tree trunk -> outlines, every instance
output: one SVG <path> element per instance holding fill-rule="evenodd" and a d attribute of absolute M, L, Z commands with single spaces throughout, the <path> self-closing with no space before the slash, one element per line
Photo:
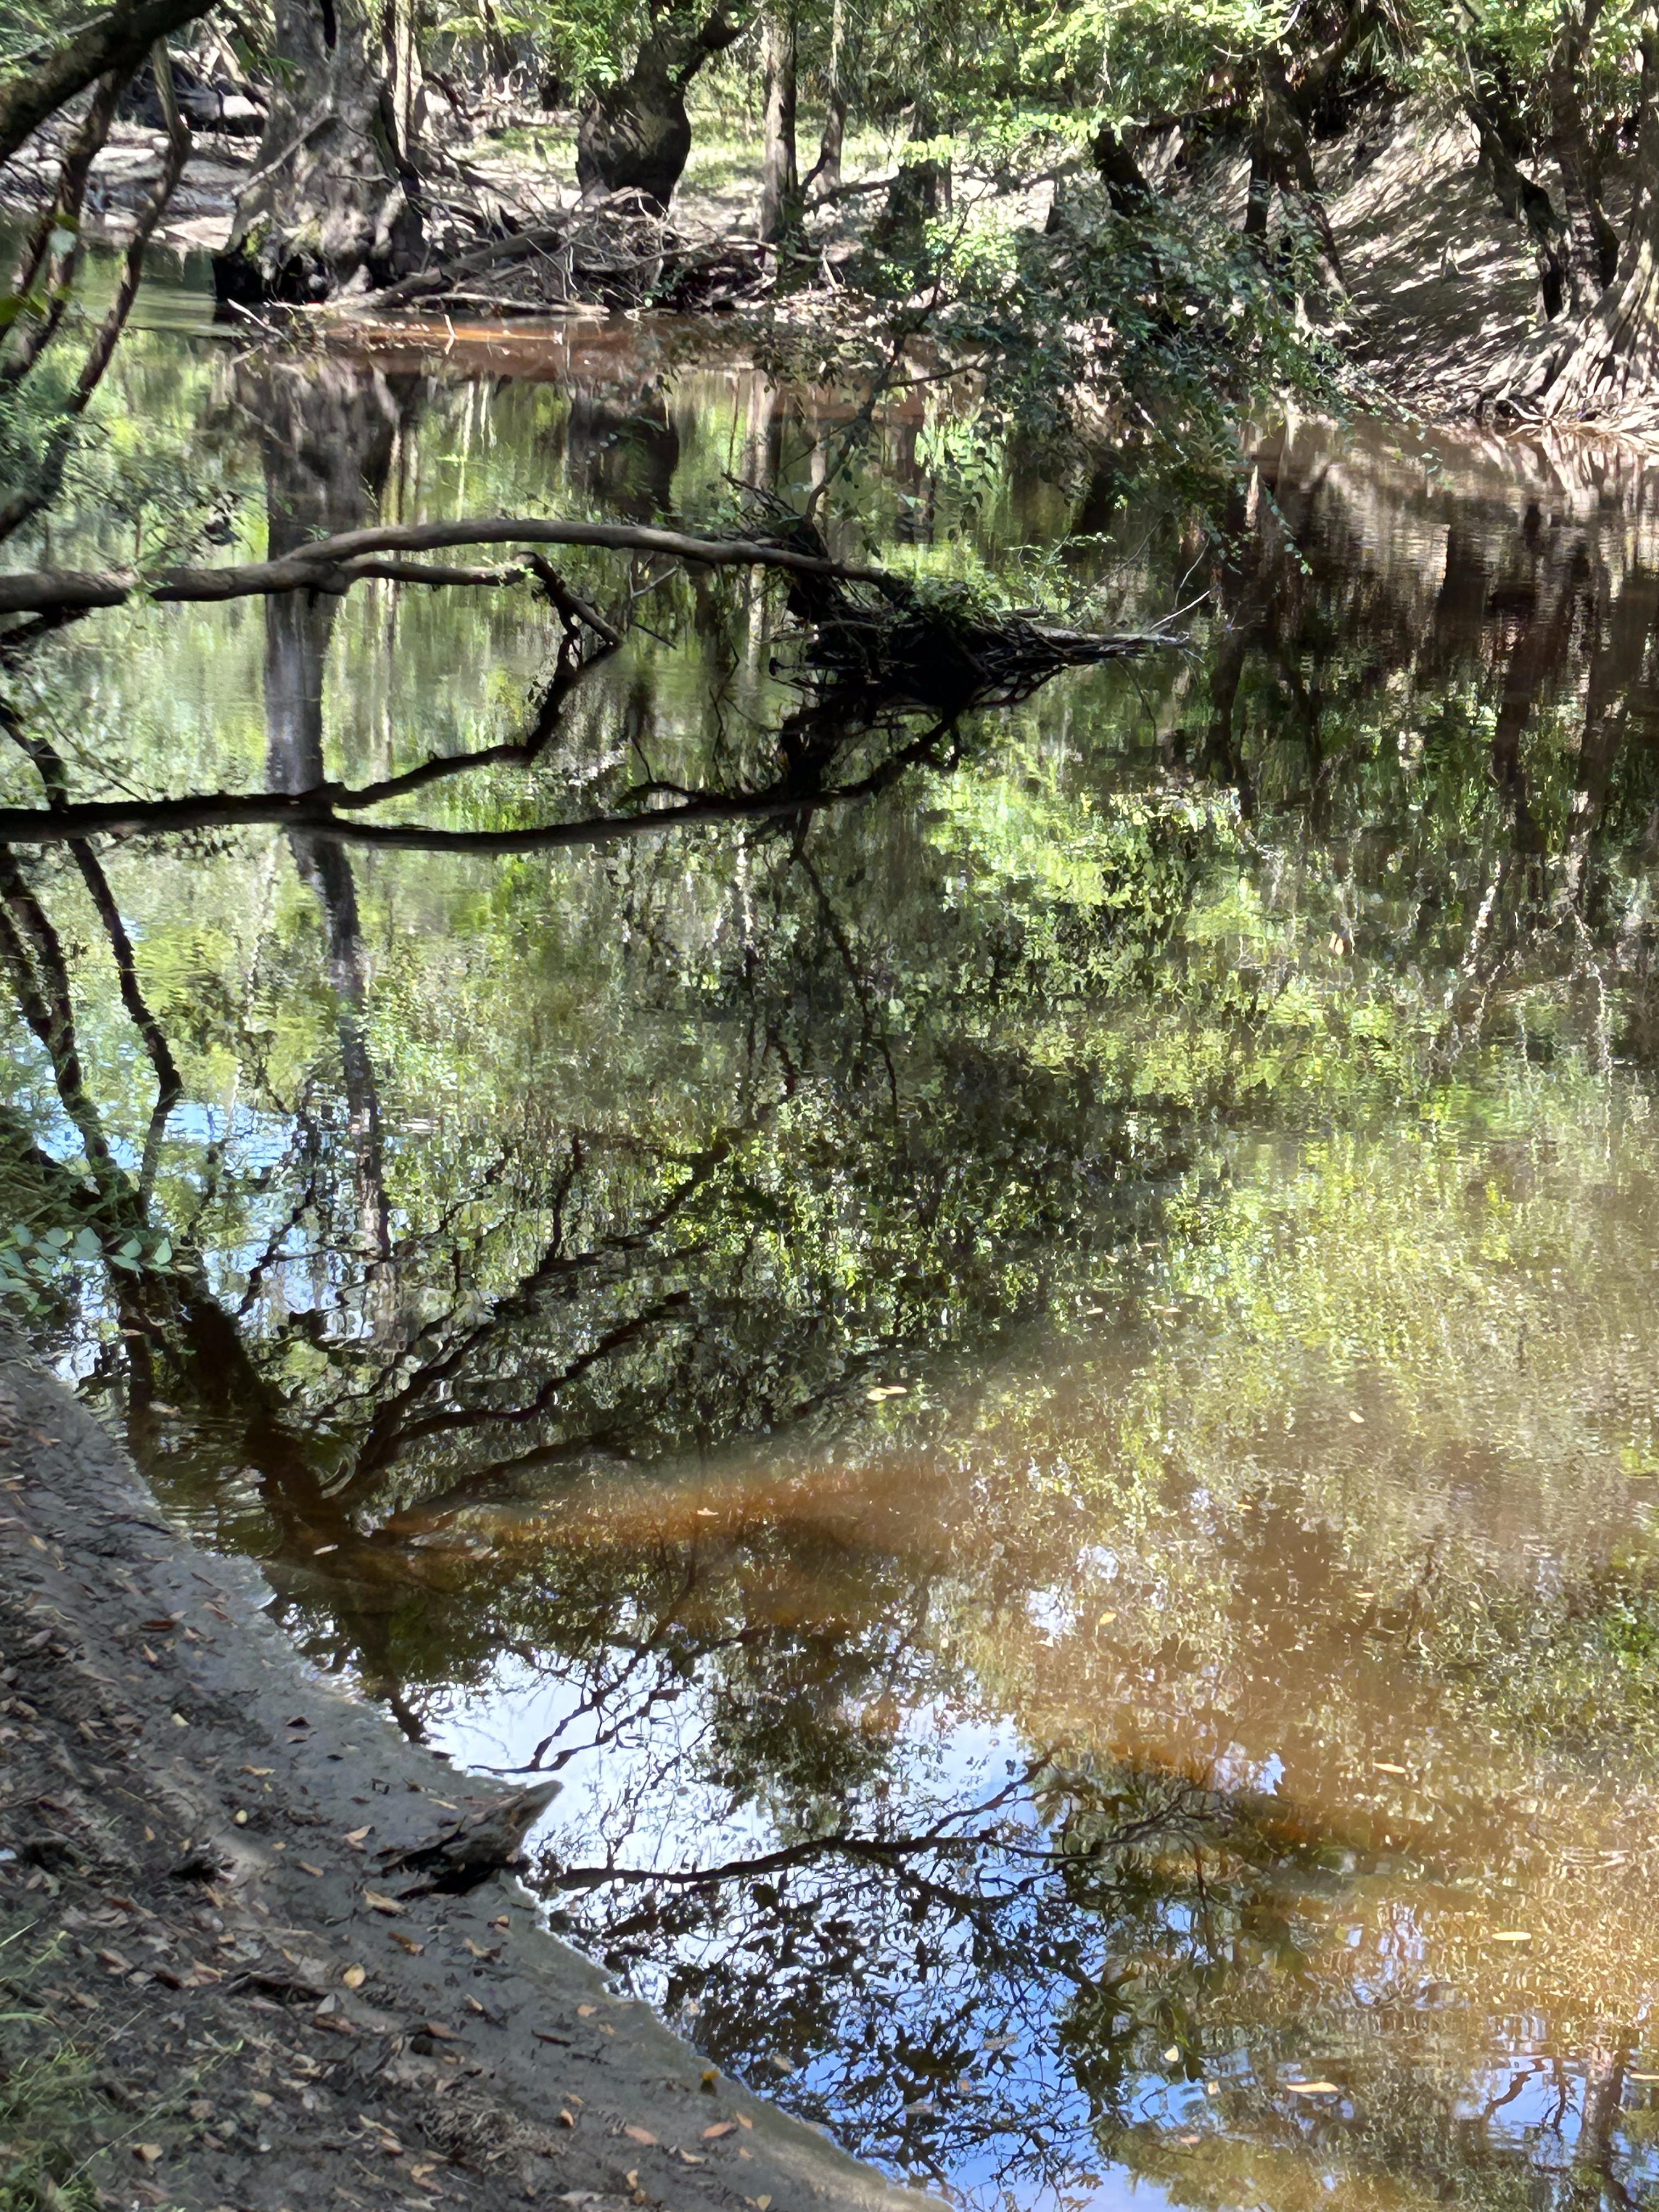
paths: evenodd
<path fill-rule="evenodd" d="M 393 92 L 373 56 L 368 21 L 360 0 L 275 0 L 275 48 L 286 65 L 273 80 L 268 118 L 256 167 L 239 196 L 231 242 L 214 264 L 219 298 L 245 305 L 313 301 L 338 294 L 374 289 L 412 271 L 421 264 L 422 218 L 410 192 L 413 173 L 399 158 Z"/>
<path fill-rule="evenodd" d="M 1281 53 L 1272 48 L 1262 58 L 1257 117 L 1252 140 L 1250 176 L 1243 234 L 1265 242 L 1273 191 L 1277 188 L 1285 202 L 1307 217 L 1317 236 L 1327 280 L 1340 288 L 1342 276 L 1335 242 L 1313 166 L 1301 111 L 1311 104 L 1313 78 L 1293 91 Z M 1322 88 L 1330 72 L 1321 71 L 1316 81 Z"/>
<path fill-rule="evenodd" d="M 1566 9 L 1549 69 L 1550 146 L 1560 173 L 1565 218 L 1564 265 L 1569 307 L 1575 315 L 1587 313 L 1614 276 L 1618 258 L 1618 239 L 1601 204 L 1599 169 L 1584 117 L 1583 94 L 1583 59 L 1601 8 L 1601 0 L 1586 0 L 1581 16 Z"/>
<path fill-rule="evenodd" d="M 683 12 L 657 15 L 628 77 L 589 101 L 579 121 L 576 173 L 585 201 L 634 190 L 658 211 L 665 213 L 689 155 L 692 137 L 684 98 L 685 88 L 705 62 L 735 41 L 744 29 L 718 6 L 701 22 Z"/>
<path fill-rule="evenodd" d="M 1546 367 L 1547 379 L 1536 399 L 1547 416 L 1573 419 L 1618 414 L 1653 393 L 1659 379 L 1659 27 L 1650 18 L 1643 33 L 1642 100 L 1631 234 L 1616 276 Z M 1534 395 L 1522 388 L 1504 396 L 1525 399 Z"/>
<path fill-rule="evenodd" d="M 950 164 L 931 157 L 903 162 L 890 189 L 885 210 L 872 229 L 872 240 L 884 250 L 915 253 L 921 248 L 926 223 L 950 209 L 951 185 Z M 923 144 L 936 136 L 936 122 L 930 100 L 923 94 L 914 102 L 909 144 Z"/>
<path fill-rule="evenodd" d="M 827 197 L 840 190 L 842 174 L 842 155 L 848 103 L 842 73 L 844 36 L 844 0 L 833 0 L 825 118 L 817 157 L 802 184 L 802 199 L 815 188 L 820 197 Z"/>
<path fill-rule="evenodd" d="M 383 15 L 383 34 L 394 148 L 401 171 L 413 173 L 426 115 L 424 82 L 419 52 L 417 15 L 418 0 L 389 0 Z"/>
<path fill-rule="evenodd" d="M 793 0 L 771 0 L 766 13 L 763 34 L 765 106 L 763 185 L 758 235 L 763 243 L 775 244 L 799 228 L 802 209 L 796 146 L 797 76 L 797 25 Z"/>

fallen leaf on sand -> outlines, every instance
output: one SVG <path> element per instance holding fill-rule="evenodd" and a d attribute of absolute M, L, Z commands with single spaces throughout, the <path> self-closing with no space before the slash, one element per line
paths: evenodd
<path fill-rule="evenodd" d="M 1375 1759 L 1371 1764 L 1375 1771 L 1392 1775 L 1405 1775 L 1408 1770 L 1403 1765 L 1391 1762 Z"/>
<path fill-rule="evenodd" d="M 575 2116 L 567 2109 L 561 2109 L 556 2117 L 557 2124 L 568 2128 L 574 2128 L 576 2124 Z"/>
<path fill-rule="evenodd" d="M 315 1878 L 324 1878 L 324 1869 L 308 1862 L 300 1860 L 295 1862 L 304 1872 Z"/>
<path fill-rule="evenodd" d="M 430 2021 L 425 2023 L 424 2032 L 438 2040 L 460 2040 L 457 2032 L 441 2023 Z"/>
<path fill-rule="evenodd" d="M 342 1975 L 342 1980 L 346 1987 L 354 1990 L 362 1986 L 367 1978 L 367 1971 L 362 1965 L 354 1964 L 345 1968 Z"/>
<path fill-rule="evenodd" d="M 592 2016 L 598 2009 L 594 2005 L 584 2003 L 578 2006 L 576 2009 L 579 2016 L 585 2018 Z"/>
<path fill-rule="evenodd" d="M 353 1849 L 362 1850 L 364 1840 L 371 1831 L 369 1826 L 366 1825 L 355 1830 L 344 1832 L 343 1841 Z"/>
<path fill-rule="evenodd" d="M 716 2140 L 733 2132 L 736 2127 L 736 2121 L 726 2120 L 705 2128 L 702 2131 L 702 2139 L 705 2141 Z"/>
<path fill-rule="evenodd" d="M 144 2163 L 152 2164 L 160 2160 L 163 2154 L 161 2146 L 154 2143 L 140 2142 L 134 2145 L 134 2154 Z"/>
<path fill-rule="evenodd" d="M 424 1950 L 424 1944 L 400 1931 L 390 1930 L 390 1939 L 398 1944 L 411 1955 L 420 1955 Z"/>
<path fill-rule="evenodd" d="M 634 2124 L 627 2124 L 622 2131 L 627 2138 L 639 2144 L 648 2146 L 655 2146 L 659 2141 L 654 2135 L 647 2130 Z"/>
<path fill-rule="evenodd" d="M 740 2113 L 736 2116 L 738 2126 L 746 2131 L 752 2131 L 754 2124 L 751 2119 Z"/>
<path fill-rule="evenodd" d="M 463 1948 L 474 1958 L 485 1960 L 491 1960 L 499 1955 L 499 1946 L 493 1949 L 480 1945 L 469 1937 L 463 1939 Z"/>
<path fill-rule="evenodd" d="M 464 2000 L 466 2008 L 474 2013 L 482 2014 L 485 2009 L 483 2004 L 475 1997 L 469 1995 Z"/>
<path fill-rule="evenodd" d="M 273 1768 L 248 1765 L 245 1765 L 238 1771 L 242 1773 L 258 1778 L 266 1778 L 274 1771 Z"/>
<path fill-rule="evenodd" d="M 708 2162 L 704 2156 L 679 2148 L 678 2154 L 682 2160 L 689 2165 L 700 2166 Z"/>
<path fill-rule="evenodd" d="M 365 1903 L 374 1911 L 388 1916 L 401 1917 L 406 1912 L 406 1907 L 399 1901 L 366 1887 L 362 1893 Z"/>

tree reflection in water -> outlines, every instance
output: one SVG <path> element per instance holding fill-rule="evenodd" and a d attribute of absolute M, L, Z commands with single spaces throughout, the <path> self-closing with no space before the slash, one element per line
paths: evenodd
<path fill-rule="evenodd" d="M 97 1256 L 45 1289 L 35 1326 L 124 1431 L 160 1494 L 217 1541 L 258 1554 L 304 1648 L 455 1747 L 568 1773 L 536 1875 L 564 1923 L 653 1990 L 720 2063 L 767 2084 L 859 2149 L 977 2196 L 1087 2197 L 1111 2160 L 1192 2204 L 1644 2200 L 1652 2196 L 1654 1589 L 1651 1280 L 1659 1188 L 1650 1109 L 1655 560 L 1645 477 L 1575 483 L 1600 461 L 1492 445 L 1415 457 L 1306 431 L 1263 451 L 1191 659 L 1073 679 L 948 734 L 902 701 L 864 719 L 773 682 L 776 620 L 747 586 L 636 579 L 663 638 L 580 659 L 528 742 L 505 705 L 461 710 L 464 623 L 525 676 L 556 617 L 377 595 L 272 602 L 259 635 L 267 785 L 415 776 L 462 834 L 610 811 L 640 782 L 769 797 L 750 823 L 547 858 L 355 852 L 313 828 L 198 831 L 192 850 L 62 845 L 7 855 L 0 942 L 26 1030 L 4 1116 L 5 1175 L 15 1218 L 90 1231 Z M 258 371 L 235 394 L 258 434 L 272 548 L 392 504 L 431 397 L 392 380 Z M 563 422 L 568 466 L 595 499 L 656 514 L 708 447 L 697 417 L 601 392 Z M 398 662 L 416 670 L 442 771 L 405 758 L 347 683 Z M 787 476 L 812 426 L 769 411 L 763 447 Z M 100 650 L 74 638 L 35 648 L 66 690 Z M 69 792 L 72 771 L 35 750 L 19 804 Z M 1187 562 L 1144 556 L 1150 599 Z M 818 805 L 831 774 L 867 803 Z"/>

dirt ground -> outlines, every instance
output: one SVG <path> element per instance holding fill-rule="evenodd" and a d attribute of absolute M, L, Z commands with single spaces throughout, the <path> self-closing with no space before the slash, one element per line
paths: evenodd
<path fill-rule="evenodd" d="M 98 1425 L 7 1335 L 0 1336 L 0 2204 L 70 2212 L 92 2205 L 302 2212 L 334 2205 L 489 2208 L 539 2199 L 575 2205 L 893 2212 L 919 2202 L 712 2069 L 540 1925 L 535 1905 L 508 1872 L 463 1895 L 426 1894 L 382 1856 L 430 1840 L 500 1788 L 471 1782 L 307 1669 L 260 1611 L 264 1589 L 251 1566 L 202 1554 L 172 1530 Z"/>

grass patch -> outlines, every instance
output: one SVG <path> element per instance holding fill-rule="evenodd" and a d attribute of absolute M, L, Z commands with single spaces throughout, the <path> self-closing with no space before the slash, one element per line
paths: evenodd
<path fill-rule="evenodd" d="M 96 2128 L 107 2118 L 107 2108 L 94 2087 L 98 2056 L 61 2033 L 33 1995 L 35 1986 L 58 1953 L 60 1939 L 52 1936 L 32 1946 L 29 1939 L 40 1923 L 33 1921 L 0 1935 L 0 2212 L 97 2212 L 99 2193 L 87 2170 Z"/>

